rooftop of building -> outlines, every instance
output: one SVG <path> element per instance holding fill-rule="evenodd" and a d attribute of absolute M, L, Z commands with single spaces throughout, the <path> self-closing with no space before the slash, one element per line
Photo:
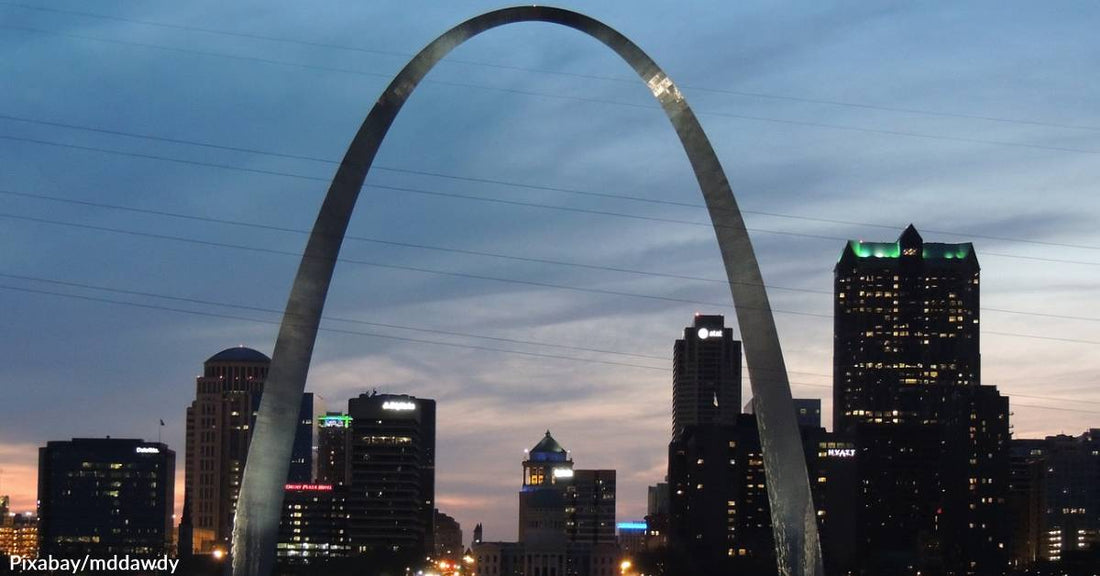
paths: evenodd
<path fill-rule="evenodd" d="M 547 430 L 544 437 L 530 450 L 530 454 L 566 454 L 567 452 L 552 436 L 549 430 Z"/>
<path fill-rule="evenodd" d="M 849 240 L 841 256 L 841 261 L 850 253 L 859 260 L 891 260 L 906 257 L 918 257 L 927 262 L 942 262 L 956 260 L 964 260 L 975 257 L 973 243 L 935 243 L 925 242 L 913 224 L 909 224 L 895 242 L 869 242 L 861 240 Z"/>
<path fill-rule="evenodd" d="M 240 345 L 236 347 L 226 349 L 212 356 L 206 360 L 205 364 L 216 363 L 270 363 L 270 358 L 266 355 L 256 350 Z"/>

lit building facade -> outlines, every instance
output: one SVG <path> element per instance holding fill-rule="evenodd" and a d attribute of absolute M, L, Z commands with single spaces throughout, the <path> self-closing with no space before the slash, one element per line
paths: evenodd
<path fill-rule="evenodd" d="M 348 471 L 347 460 L 349 436 L 351 417 L 339 412 L 327 412 L 319 418 L 318 435 L 317 466 L 317 482 L 323 484 L 342 485 L 348 483 Z"/>
<path fill-rule="evenodd" d="M 37 558 L 38 546 L 38 518 L 31 512 L 19 514 L 10 511 L 9 507 L 10 499 L 6 496 L 0 496 L 0 555 L 11 557 L 16 556 L 27 558 Z"/>
<path fill-rule="evenodd" d="M 195 553 L 206 554 L 216 550 L 227 551 L 232 530 L 232 523 L 252 432 L 270 362 L 266 355 L 245 346 L 223 350 L 205 361 L 202 375 L 196 379 L 196 396 L 186 413 L 185 492 L 191 504 L 191 536 Z M 313 477 L 313 447 L 315 403 L 313 394 L 305 393 L 303 398 L 288 477 L 296 483 L 309 483 Z"/>
<path fill-rule="evenodd" d="M 913 226 L 908 226 L 895 243 L 848 242 L 835 268 L 834 315 L 834 430 L 843 431 L 856 422 L 874 422 L 906 415 L 919 417 L 923 406 L 908 406 L 899 395 L 916 386 L 977 386 L 980 382 L 979 325 L 979 266 L 972 244 L 926 244 Z"/>
<path fill-rule="evenodd" d="M 1087 552 L 1100 550 L 1100 429 L 1091 429 L 1079 436 L 1060 435 L 1038 440 L 1026 439 L 1013 441 L 1014 452 L 1041 464 L 1042 476 L 1037 482 L 1041 495 L 1037 496 L 1042 509 L 1038 522 L 1034 529 L 1039 535 L 1037 546 L 1039 559 L 1056 563 Z"/>
<path fill-rule="evenodd" d="M 545 435 L 528 453 L 528 457 L 523 463 L 523 479 L 519 497 L 519 542 L 532 545 L 560 545 L 566 541 L 566 491 L 574 477 L 573 461 L 568 458 L 567 451 L 553 438 L 548 430 Z"/>
<path fill-rule="evenodd" d="M 379 394 L 364 394 L 349 400 L 348 415 L 351 419 L 348 461 L 349 487 L 348 493 L 349 535 L 353 553 L 362 554 L 381 549 L 422 557 L 432 552 L 435 487 L 435 443 L 436 401 L 405 395 Z"/>
<path fill-rule="evenodd" d="M 991 386 L 981 386 L 979 339 L 979 266 L 972 244 L 926 243 L 911 225 L 892 243 L 849 241 L 835 268 L 834 317 L 834 430 L 858 443 L 859 497 L 857 526 L 862 568 L 866 574 L 913 571 L 995 575 L 1007 567 L 1009 454 L 1008 399 Z"/>
<path fill-rule="evenodd" d="M 279 562 L 285 564 L 309 564 L 316 561 L 348 556 L 350 549 L 347 524 L 348 518 L 346 487 L 312 483 L 301 484 L 290 483 L 285 486 L 282 518 L 280 524 L 276 556 Z"/>
<path fill-rule="evenodd" d="M 670 563 L 683 575 L 703 575 L 740 572 L 766 573 L 775 571 L 775 548 L 761 444 L 755 416 L 742 413 L 734 426 L 709 426 L 689 427 L 682 440 L 671 443 L 669 457 L 670 499 L 669 544 L 671 548 Z M 801 432 L 827 573 L 846 574 L 855 560 L 855 524 L 857 451 L 854 443 L 819 426 L 803 426 Z M 811 413 L 815 402 L 797 402 Z"/>
<path fill-rule="evenodd" d="M 156 556 L 172 552 L 175 455 L 166 445 L 134 439 L 78 438 L 70 441 L 52 441 L 39 450 L 38 502 L 40 554 L 61 557 L 103 557 L 113 555 Z"/>
<path fill-rule="evenodd" d="M 476 574 L 489 575 L 532 576 L 613 576 L 619 574 L 622 554 L 615 535 L 615 470 L 575 470 L 567 451 L 547 431 L 543 438 L 530 450 L 522 464 L 523 474 L 519 500 L 519 542 L 482 542 L 480 523 L 475 530 L 472 549 Z"/>

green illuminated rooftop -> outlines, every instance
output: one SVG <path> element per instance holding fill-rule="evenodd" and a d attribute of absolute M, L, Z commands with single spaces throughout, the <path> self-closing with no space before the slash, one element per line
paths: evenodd
<path fill-rule="evenodd" d="M 343 427 L 345 428 L 350 427 L 352 421 L 352 417 L 343 414 L 337 415 L 328 414 L 319 418 L 321 427 Z"/>
<path fill-rule="evenodd" d="M 866 242 L 853 240 L 848 243 L 855 254 L 861 258 L 895 258 L 899 257 L 901 252 L 899 243 Z"/>
<path fill-rule="evenodd" d="M 925 243 L 913 225 L 909 225 L 895 242 L 867 242 L 859 240 L 850 240 L 847 246 L 855 256 L 861 259 L 896 259 L 905 256 L 915 256 L 919 253 L 921 258 L 925 260 L 944 260 L 967 259 L 973 252 L 973 243 Z"/>
<path fill-rule="evenodd" d="M 899 243 L 866 242 L 853 240 L 848 243 L 855 255 L 861 258 L 899 258 L 901 254 L 901 247 Z M 972 252 L 972 243 L 953 244 L 935 243 L 923 244 L 921 252 L 923 259 L 964 259 Z"/>

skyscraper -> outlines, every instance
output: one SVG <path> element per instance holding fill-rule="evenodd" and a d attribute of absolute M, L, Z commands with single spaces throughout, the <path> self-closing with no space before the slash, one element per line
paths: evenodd
<path fill-rule="evenodd" d="M 519 542 L 481 542 L 481 525 L 475 528 L 473 548 L 477 574 L 532 574 L 568 576 L 611 576 L 617 573 L 620 550 L 615 535 L 615 470 L 575 470 L 566 449 L 557 442 L 548 430 L 540 441 L 527 452 L 527 458 L 522 462 L 523 476 L 519 499 Z"/>
<path fill-rule="evenodd" d="M 548 429 L 545 435 L 528 453 L 528 457 L 523 463 L 523 481 L 519 496 L 519 542 L 530 545 L 562 545 L 566 540 L 566 489 L 574 477 L 573 463 L 566 451 L 551 435 Z"/>
<path fill-rule="evenodd" d="M 736 555 L 738 502 L 744 461 L 738 451 L 741 432 L 737 427 L 741 404 L 741 345 L 732 338 L 732 330 L 724 327 L 724 316 L 695 314 L 693 325 L 684 329 L 683 338 L 675 341 L 673 349 L 673 431 L 668 460 L 669 502 L 668 534 L 672 565 L 676 565 L 685 575 L 699 575 L 729 571 L 731 558 Z"/>
<path fill-rule="evenodd" d="M 348 482 L 347 456 L 351 418 L 345 414 L 338 412 L 327 412 L 320 418 L 318 432 L 317 471 L 317 482 L 323 484 L 343 485 Z"/>
<path fill-rule="evenodd" d="M 39 475 L 38 482 L 40 554 L 74 558 L 83 556 L 102 557 L 113 555 L 157 556 L 169 553 L 173 530 L 173 509 L 175 453 L 162 443 L 153 443 L 135 439 L 79 438 L 69 441 L 52 441 L 39 450 Z"/>
<path fill-rule="evenodd" d="M 724 317 L 720 315 L 702 315 L 696 314 L 693 325 L 684 329 L 683 338 L 675 342 L 673 353 L 673 439 L 678 438 L 687 426 L 705 424 L 717 424 L 732 425 L 740 411 L 741 403 L 741 343 L 732 339 L 732 329 L 724 327 Z"/>
<path fill-rule="evenodd" d="M 224 350 L 206 360 L 202 375 L 196 379 L 196 398 L 187 409 L 186 422 L 185 492 L 192 506 L 192 537 L 195 553 L 209 553 L 215 549 L 227 550 L 232 530 L 232 523 L 254 423 L 270 362 L 268 356 L 244 346 Z M 313 460 L 312 451 L 314 400 L 312 393 L 305 393 L 303 398 L 288 477 L 300 483 L 312 481 Z"/>
<path fill-rule="evenodd" d="M 379 394 L 364 394 L 349 400 L 348 415 L 351 421 L 348 463 L 350 479 L 348 505 L 350 542 L 353 553 L 368 553 L 380 549 L 420 557 L 432 552 L 435 487 L 435 443 L 436 401 L 405 395 Z"/>
<path fill-rule="evenodd" d="M 852 438 L 858 447 L 858 472 L 861 489 L 857 523 L 864 571 L 883 573 L 910 568 L 925 571 L 945 570 L 957 574 L 993 574 L 1003 570 L 1007 563 L 1008 401 L 991 386 L 981 386 L 979 342 L 979 266 L 972 244 L 926 243 L 911 224 L 894 243 L 851 241 L 845 247 L 835 268 L 834 331 L 834 431 Z"/>
<path fill-rule="evenodd" d="M 925 243 L 911 224 L 894 243 L 850 241 L 845 247 L 835 269 L 834 358 L 834 431 L 843 431 L 856 422 L 881 422 L 926 413 L 930 406 L 920 398 L 907 396 L 904 391 L 929 387 L 976 386 L 980 381 L 979 324 L 979 266 L 972 244 Z"/>

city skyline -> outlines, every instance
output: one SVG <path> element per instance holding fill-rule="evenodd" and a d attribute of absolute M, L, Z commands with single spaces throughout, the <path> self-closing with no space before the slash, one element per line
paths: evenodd
<path fill-rule="evenodd" d="M 1096 131 L 1050 125 L 1098 126 L 1094 86 L 1079 82 L 1087 55 L 1084 23 L 1040 11 L 995 15 L 992 6 L 878 9 L 834 6 L 799 15 L 703 4 L 674 21 L 662 6 L 576 5 L 639 41 L 682 85 L 716 147 L 744 207 L 767 283 L 803 291 L 770 290 L 777 317 L 796 397 L 823 398 L 823 421 L 831 421 L 831 273 L 846 239 L 890 241 L 911 221 L 930 242 L 972 241 L 983 266 L 983 380 L 1012 398 L 1016 438 L 1078 433 L 1100 422 L 1094 344 L 1017 336 L 1097 340 L 1091 321 L 1003 313 L 1003 309 L 1096 319 L 1094 266 L 1049 260 L 1097 261 L 1094 251 L 1064 245 L 1100 245 L 1094 226 L 1100 207 L 1086 192 L 1095 176 Z M 338 403 L 372 389 L 439 400 L 438 507 L 469 528 L 481 521 L 490 540 L 513 540 L 515 511 L 513 459 L 547 428 L 577 452 L 577 466 L 619 469 L 619 518 L 641 518 L 646 486 L 662 480 L 671 409 L 671 343 L 694 312 L 730 315 L 721 283 L 626 274 L 349 242 L 344 258 L 539 283 L 526 285 L 349 265 L 336 276 L 331 316 L 419 328 L 408 330 L 330 321 L 333 329 L 656 367 L 610 365 L 322 332 L 307 389 Z M 0 106 L 10 116 L 334 160 L 362 115 L 403 58 L 135 24 L 141 20 L 389 51 L 415 52 L 440 30 L 486 8 L 471 2 L 404 18 L 385 7 L 348 7 L 354 18 L 273 8 L 250 22 L 230 19 L 238 8 L 196 7 L 88 8 L 123 21 L 3 6 L 13 26 L 64 33 L 13 32 L 0 39 L 0 51 L 14 55 L 0 77 L 20 78 Z M 378 165 L 422 172 L 372 174 L 370 184 L 703 223 L 700 210 L 426 177 L 428 172 L 698 204 L 697 192 L 675 138 L 641 86 L 561 74 L 629 78 L 629 71 L 578 34 L 530 25 L 477 39 L 434 74 L 400 119 Z M 0 467 L 16 511 L 33 504 L 35 450 L 49 440 L 94 436 L 154 438 L 165 419 L 164 442 L 182 455 L 185 406 L 203 358 L 239 342 L 270 355 L 275 325 L 4 290 L 3 382 L 14 398 L 5 406 Z M 280 310 L 293 272 L 294 258 L 26 220 L 34 218 L 296 253 L 304 236 L 5 195 L 6 243 L 0 270 L 11 287 L 278 322 L 278 315 L 240 306 Z M 0 151 L 7 159 L 0 189 L 304 230 L 312 221 L 323 182 L 31 143 L 30 139 L 326 179 L 333 165 L 8 120 L 0 124 Z M 707 278 L 722 277 L 712 232 L 704 227 L 369 189 L 349 234 L 390 241 Z M 644 358 L 443 335 L 439 330 L 639 354 Z M 119 293 L 117 289 L 235 304 L 230 308 Z M 548 284 L 661 296 L 659 300 L 553 289 Z M 1015 123 L 917 114 L 913 109 L 1019 120 Z M 495 69 L 457 61 L 553 70 L 554 74 Z M 903 112 L 821 104 L 825 100 L 911 110 Z M 316 69 L 333 56 L 341 67 L 379 76 Z M 882 229 L 816 221 L 811 218 L 888 224 Z M 744 96 L 748 92 L 817 100 L 813 103 Z M 781 32 L 774 41 L 752 24 L 770 23 Z M 987 236 L 1022 238 L 1064 246 L 1012 243 Z M 887 43 L 870 62 L 863 50 L 877 40 Z M 304 63 L 303 69 L 229 56 Z M 75 71 L 55 67 L 64 57 L 84 63 Z M 554 98 L 487 90 L 485 86 L 559 96 Z M 368 23 L 389 18 L 400 23 L 379 31 Z M 140 45 L 165 45 L 192 51 L 173 53 Z M 113 38 L 130 44 L 95 42 L 77 36 Z M 68 170 L 53 170 L 50 156 L 62 158 Z M 1033 65 L 1006 69 L 1004 57 Z M 648 139 L 625 127 L 641 121 Z M 503 119 L 471 129 L 495 113 Z M 26 277 L 81 284 L 66 287 Z"/>

